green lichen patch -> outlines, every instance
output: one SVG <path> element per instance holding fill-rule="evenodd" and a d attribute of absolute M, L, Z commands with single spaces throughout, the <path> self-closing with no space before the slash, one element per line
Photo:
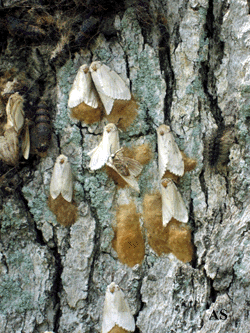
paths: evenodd
<path fill-rule="evenodd" d="M 23 278 L 19 275 L 17 276 L 5 276 L 1 279 L 0 284 L 0 311 L 5 314 L 9 313 L 14 312 L 18 314 L 24 313 L 28 310 L 34 309 L 33 295 L 29 291 L 23 290 L 23 286 L 21 282 Z"/>
<path fill-rule="evenodd" d="M 47 203 L 47 197 L 44 192 L 43 193 L 42 187 L 36 191 L 34 191 L 34 188 L 31 183 L 29 186 L 22 187 L 22 191 L 26 199 L 27 199 L 31 214 L 32 214 L 34 219 L 37 223 L 41 223 L 43 221 L 49 222 L 54 224 L 55 226 L 57 223 L 54 215 L 49 209 Z"/>
<path fill-rule="evenodd" d="M 27 227 L 27 220 L 23 215 L 20 208 L 12 202 L 8 201 L 9 202 L 6 202 L 3 208 L 2 214 L 1 233 L 9 232 L 11 228 L 13 231 L 14 229 L 19 230 Z"/>
<path fill-rule="evenodd" d="M 108 179 L 106 173 L 98 170 L 93 176 L 90 176 L 85 179 L 84 188 L 91 201 L 91 205 L 95 208 L 98 216 L 99 221 L 104 225 L 109 225 L 113 219 L 113 214 L 111 211 L 112 207 L 113 195 L 115 189 L 115 185 Z"/>

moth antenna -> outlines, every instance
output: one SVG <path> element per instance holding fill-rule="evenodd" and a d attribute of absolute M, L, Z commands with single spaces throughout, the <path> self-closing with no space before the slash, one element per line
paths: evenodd
<path fill-rule="evenodd" d="M 105 282 L 107 285 L 107 287 L 110 283 L 103 277 L 102 278 Z M 112 272 L 112 274 L 113 274 L 113 273 Z"/>
<path fill-rule="evenodd" d="M 124 279 L 127 275 L 127 273 L 126 271 L 123 277 L 122 277 L 118 284 L 120 287 L 120 285 Z"/>

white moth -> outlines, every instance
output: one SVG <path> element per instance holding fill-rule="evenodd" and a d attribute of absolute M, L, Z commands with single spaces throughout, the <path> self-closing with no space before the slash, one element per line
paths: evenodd
<path fill-rule="evenodd" d="M 69 93 L 68 107 L 73 108 L 84 102 L 84 103 L 93 108 L 97 108 L 98 106 L 98 96 L 92 81 L 88 66 L 84 63 L 79 69 L 75 78 L 71 89 Z"/>
<path fill-rule="evenodd" d="M 107 165 L 117 172 L 132 188 L 139 192 L 140 192 L 138 183 L 135 177 L 139 176 L 143 168 L 141 164 L 135 160 L 127 157 L 123 156 L 123 148 L 122 148 L 115 152 L 117 153 L 111 155 L 107 161 Z"/>
<path fill-rule="evenodd" d="M 73 187 L 72 174 L 70 164 L 67 157 L 64 155 L 59 155 L 56 160 L 53 171 L 51 179 L 50 188 L 50 194 L 53 199 L 55 199 L 59 196 L 60 192 L 62 196 L 66 201 L 71 202 L 72 200 L 73 191 Z"/>
<path fill-rule="evenodd" d="M 97 91 L 101 99 L 108 116 L 111 112 L 113 107 L 114 100 L 131 100 L 131 95 L 130 91 L 128 87 L 119 75 L 104 64 L 99 61 L 95 61 L 90 65 L 90 69 L 91 75 L 95 85 Z"/>
<path fill-rule="evenodd" d="M 9 128 L 13 127 L 17 133 L 20 131 L 24 123 L 24 116 L 23 105 L 24 99 L 23 101 L 22 95 L 21 97 L 17 91 L 16 93 L 11 95 L 8 100 L 6 107 L 7 122 L 5 126 L 5 129 L 9 129 Z"/>
<path fill-rule="evenodd" d="M 104 127 L 103 136 L 101 141 L 98 146 L 88 153 L 89 156 L 91 156 L 89 167 L 91 170 L 95 170 L 99 169 L 105 165 L 108 160 L 109 156 L 117 151 L 120 147 L 118 130 L 115 124 L 111 123 Z"/>
<path fill-rule="evenodd" d="M 108 333 L 116 325 L 120 327 L 129 332 L 134 332 L 135 328 L 135 322 L 123 293 L 120 289 L 118 285 L 113 282 L 107 287 L 106 293 L 103 312 L 102 333 Z"/>
<path fill-rule="evenodd" d="M 172 134 L 169 126 L 163 124 L 159 126 L 157 130 L 158 144 L 158 159 L 160 179 L 162 178 L 167 170 L 174 174 L 178 176 L 184 176 L 184 162 L 180 151 L 176 143 Z"/>
<path fill-rule="evenodd" d="M 185 223 L 188 222 L 188 213 L 184 202 L 181 195 L 175 185 L 173 181 L 169 178 L 164 178 L 161 182 L 162 204 L 162 211 L 163 225 L 164 227 L 168 224 L 172 217 L 181 222 Z"/>

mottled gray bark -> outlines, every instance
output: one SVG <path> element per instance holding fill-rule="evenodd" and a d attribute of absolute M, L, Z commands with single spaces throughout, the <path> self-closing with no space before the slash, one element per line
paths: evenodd
<path fill-rule="evenodd" d="M 6 30 L 6 40 L 2 39 L 1 74 L 14 67 L 18 74 L 24 72 L 27 86 L 25 112 L 30 119 L 35 106 L 42 95 L 49 102 L 53 124 L 53 136 L 47 156 L 42 158 L 32 155 L 28 163 L 21 159 L 15 170 L 1 163 L 2 173 L 10 172 L 1 178 L 0 289 L 0 332 L 9 333 L 15 332 L 36 333 L 48 330 L 60 333 L 101 332 L 102 311 L 106 286 L 114 279 L 123 289 L 136 320 L 136 332 L 150 333 L 169 332 L 238 332 L 250 332 L 250 272 L 250 206 L 249 197 L 250 135 L 249 131 L 250 107 L 250 20 L 248 0 L 156 0 L 152 1 L 126 2 L 114 12 L 105 12 L 98 32 L 79 47 L 69 50 L 61 64 L 51 64 L 50 58 L 56 47 L 56 40 L 45 39 L 40 42 L 29 41 Z M 89 158 L 86 153 L 100 142 L 104 122 L 88 126 L 70 118 L 67 106 L 68 94 L 79 66 L 100 59 L 123 77 L 130 79 L 131 90 L 139 105 L 137 120 L 120 137 L 122 145 L 150 143 L 155 154 L 139 179 L 140 195 L 132 191 L 129 195 L 136 203 L 138 210 L 141 214 L 144 195 L 158 189 L 156 129 L 162 122 L 171 125 L 178 145 L 187 155 L 197 160 L 197 167 L 181 179 L 178 187 L 189 210 L 189 224 L 192 228 L 194 251 L 193 262 L 184 264 L 169 253 L 159 258 L 146 242 L 146 252 L 143 265 L 130 268 L 120 263 L 111 245 L 116 203 L 123 201 L 121 192 L 102 170 L 91 174 L 88 169 Z M 48 207 L 49 186 L 54 162 L 59 153 L 67 155 L 71 163 L 74 177 L 74 198 L 78 212 L 77 222 L 70 227 L 62 227 Z M 223 124 L 234 126 L 236 139 L 230 150 L 228 164 L 221 169 L 210 167 L 207 161 L 205 143 L 210 134 Z M 10 14 L 20 18 L 31 8 L 40 7 L 69 25 L 75 14 L 60 1 L 53 9 L 40 3 L 3 0 L 1 10 L 5 18 Z M 74 1 L 71 6 L 78 6 L 80 2 Z"/>

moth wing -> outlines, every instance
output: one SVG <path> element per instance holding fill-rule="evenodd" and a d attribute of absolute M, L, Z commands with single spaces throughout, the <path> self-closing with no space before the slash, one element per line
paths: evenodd
<path fill-rule="evenodd" d="M 73 187 L 72 174 L 70 164 L 68 161 L 65 161 L 62 172 L 62 177 L 61 182 L 62 180 L 61 188 L 61 192 L 62 196 L 66 201 L 70 202 L 72 201 L 73 191 Z"/>
<path fill-rule="evenodd" d="M 14 128 L 15 127 L 12 127 L 4 131 L 4 136 L 0 136 L 0 159 L 2 159 L 5 163 L 10 165 L 14 165 L 18 163 L 19 154 L 18 137 L 17 133 Z"/>
<path fill-rule="evenodd" d="M 162 202 L 162 218 L 163 226 L 165 227 L 170 221 L 174 214 L 173 191 L 172 187 L 170 185 L 169 187 L 170 183 L 166 188 L 162 185 L 161 184 Z"/>
<path fill-rule="evenodd" d="M 24 121 L 23 101 L 23 98 L 18 94 L 20 93 L 15 93 L 10 96 L 7 103 L 6 107 L 7 123 L 7 128 L 13 126 L 18 133 L 21 128 L 22 128 Z"/>
<path fill-rule="evenodd" d="M 101 87 L 104 94 L 114 99 L 130 100 L 131 99 L 131 95 L 130 91 L 128 87 L 119 75 L 114 71 L 104 64 L 102 64 L 96 71 L 98 76 Z"/>
<path fill-rule="evenodd" d="M 98 92 L 99 90 L 107 96 L 113 99 L 131 100 L 131 95 L 130 91 L 128 87 L 119 75 L 114 71 L 104 64 L 102 64 L 95 70 L 97 71 L 91 71 L 92 77 L 95 85 L 97 81 L 97 88 Z"/>
<path fill-rule="evenodd" d="M 180 193 L 174 184 L 173 182 L 174 189 L 175 187 L 174 194 L 175 192 L 174 207 L 174 218 L 179 221 L 185 223 L 189 222 L 188 221 L 188 212 L 186 208 L 185 204 L 182 197 Z"/>
<path fill-rule="evenodd" d="M 172 133 L 168 133 L 168 134 L 164 136 L 166 137 L 158 142 L 159 146 L 158 148 L 159 156 L 159 166 L 160 178 L 162 178 L 167 169 L 168 170 L 178 176 L 183 176 L 184 172 L 184 162 L 180 151 L 173 137 Z"/>
<path fill-rule="evenodd" d="M 112 131 L 108 132 L 106 128 L 107 127 L 105 127 L 102 140 L 99 144 L 99 145 L 87 154 L 92 157 L 91 158 L 89 168 L 92 170 L 96 170 L 100 168 L 105 165 L 105 164 L 108 160 L 109 156 L 115 151 L 119 149 L 120 145 L 119 144 L 119 139 L 118 132 L 116 131 Z"/>
<path fill-rule="evenodd" d="M 135 177 L 132 175 L 126 176 L 122 175 L 119 171 L 115 166 L 112 160 L 112 158 L 109 158 L 107 162 L 107 165 L 117 172 L 120 177 L 125 180 L 126 183 L 131 187 L 138 192 L 140 192 L 139 186 L 137 181 Z"/>
<path fill-rule="evenodd" d="M 120 289 L 116 291 L 115 290 L 114 301 L 114 305 L 117 310 L 116 314 L 116 318 L 115 320 L 117 325 L 128 331 L 134 332 L 135 328 L 135 323 L 134 318 L 130 311 L 129 306 L 122 291 Z"/>
<path fill-rule="evenodd" d="M 56 199 L 59 195 L 61 193 L 62 183 L 62 170 L 63 172 L 62 164 L 56 162 L 53 169 L 50 185 L 50 194 L 53 199 Z"/>
<path fill-rule="evenodd" d="M 82 65 L 78 71 L 78 72 L 72 85 L 72 87 L 69 93 L 68 107 L 73 108 L 77 106 L 83 102 L 88 105 L 94 108 L 98 108 L 98 98 L 89 72 L 85 73 L 82 68 Z"/>
<path fill-rule="evenodd" d="M 103 139 L 98 146 L 88 153 L 91 157 L 90 163 L 89 164 L 89 168 L 94 171 L 95 170 L 99 169 L 104 166 L 107 161 L 109 157 L 110 153 L 107 147 L 104 146 Z"/>
<path fill-rule="evenodd" d="M 102 333 L 107 333 L 111 331 L 111 330 L 115 325 L 116 324 L 112 314 L 112 311 L 113 307 L 111 303 L 113 301 L 107 296 L 107 292 L 106 291 L 106 296 L 105 298 L 103 312 L 102 329 Z"/>
<path fill-rule="evenodd" d="M 24 118 L 23 103 L 23 99 L 22 101 L 21 99 L 16 102 L 17 104 L 15 109 L 14 120 L 15 128 L 17 132 L 21 129 L 24 123 Z"/>
<path fill-rule="evenodd" d="M 143 168 L 143 167 L 139 162 L 135 160 L 130 158 L 123 155 L 123 148 L 120 148 L 115 154 L 115 156 L 119 158 L 122 162 L 124 162 L 128 168 L 130 173 L 135 177 L 139 176 Z"/>
<path fill-rule="evenodd" d="M 22 148 L 22 152 L 25 159 L 28 159 L 29 158 L 30 148 L 30 142 L 29 127 L 27 124 L 25 127 L 24 136 L 23 134 Z"/>
<path fill-rule="evenodd" d="M 124 157 L 124 160 L 127 165 L 127 166 L 129 170 L 132 175 L 132 176 L 136 177 L 139 176 L 142 171 L 143 167 L 140 163 L 133 159 L 126 157 Z"/>
<path fill-rule="evenodd" d="M 166 188 L 165 187 L 161 185 L 162 195 L 162 208 L 163 226 L 166 226 L 168 224 L 172 217 L 181 222 L 186 223 L 188 220 L 188 213 L 184 202 L 181 195 L 175 185 L 173 181 L 170 181 Z"/>
<path fill-rule="evenodd" d="M 130 332 L 134 332 L 135 328 L 135 322 L 123 293 L 121 290 L 117 290 L 112 293 L 107 290 L 104 305 L 103 318 L 102 329 L 102 333 L 108 333 L 116 325 Z"/>
<path fill-rule="evenodd" d="M 114 101 L 114 99 L 109 97 L 110 96 L 107 96 L 100 91 L 98 91 L 100 98 L 104 106 L 105 110 L 108 116 L 111 112 L 113 107 Z"/>
<path fill-rule="evenodd" d="M 0 136 L 0 160 L 2 160 L 6 162 L 8 164 L 9 161 L 11 161 L 11 153 L 8 148 L 8 143 L 5 137 L 4 136 Z"/>

